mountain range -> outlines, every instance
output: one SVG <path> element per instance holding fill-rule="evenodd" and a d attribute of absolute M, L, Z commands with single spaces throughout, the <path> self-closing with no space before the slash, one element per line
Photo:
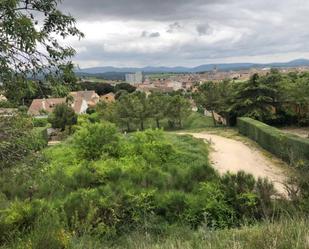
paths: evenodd
<path fill-rule="evenodd" d="M 264 68 L 268 67 L 275 68 L 290 67 L 309 66 L 309 60 L 305 59 L 299 59 L 288 62 L 278 63 L 268 63 L 264 64 L 252 63 L 237 63 L 215 64 L 206 64 L 195 67 L 152 67 L 150 66 L 138 68 L 139 67 L 113 67 L 109 66 L 105 67 L 94 67 L 81 69 L 79 68 L 74 71 L 79 74 L 93 74 L 116 73 L 131 73 L 140 71 L 146 73 L 194 73 L 211 71 L 216 67 L 219 71 L 240 70 L 248 69 L 253 68 Z"/>

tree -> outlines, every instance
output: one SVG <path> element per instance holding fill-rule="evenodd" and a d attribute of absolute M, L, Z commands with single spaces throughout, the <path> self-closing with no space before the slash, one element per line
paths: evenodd
<path fill-rule="evenodd" d="M 149 95 L 148 100 L 149 106 L 150 116 L 155 119 L 157 128 L 160 128 L 160 120 L 164 118 L 166 112 L 167 102 L 167 96 L 161 93 L 151 93 L 153 94 Z"/>
<path fill-rule="evenodd" d="M 117 122 L 121 125 L 125 125 L 127 129 L 128 132 L 131 131 L 131 124 L 134 120 L 133 102 L 130 94 L 125 93 L 123 94 L 122 94 L 116 103 Z"/>
<path fill-rule="evenodd" d="M 127 83 L 120 83 L 115 86 L 115 91 L 116 93 L 121 90 L 124 90 L 128 92 L 129 93 L 133 93 L 136 89 L 137 88 Z"/>
<path fill-rule="evenodd" d="M 185 98 L 180 95 L 176 95 L 174 96 L 170 96 L 168 100 L 167 112 L 167 116 L 169 119 L 171 125 L 173 128 L 176 124 L 179 128 L 182 128 L 182 125 L 183 119 L 189 115 L 191 107 L 190 102 Z"/>
<path fill-rule="evenodd" d="M 286 97 L 284 101 L 286 105 L 287 103 L 290 108 L 295 114 L 296 112 L 298 126 L 299 125 L 304 125 L 309 124 L 309 75 L 305 73 L 306 74 L 300 74 L 296 76 L 293 80 L 289 80 L 282 83 L 283 87 L 284 88 L 281 95 Z"/>
<path fill-rule="evenodd" d="M 71 126 L 77 123 L 77 114 L 75 114 L 74 110 L 65 103 L 62 104 L 56 105 L 52 113 L 49 117 L 48 120 L 52 125 L 53 128 L 60 128 L 62 132 L 63 131 L 64 131 L 67 126 L 68 126 L 70 130 Z"/>
<path fill-rule="evenodd" d="M 148 100 L 146 94 L 143 92 L 135 92 L 130 95 L 132 103 L 132 108 L 133 114 L 136 120 L 138 120 L 140 124 L 140 129 L 143 130 L 144 130 L 144 124 L 145 120 L 149 117 L 149 113 Z"/>
<path fill-rule="evenodd" d="M 267 120 L 273 117 L 275 113 L 274 101 L 276 97 L 277 91 L 271 86 L 266 84 L 261 81 L 258 74 L 254 74 L 248 81 L 244 83 L 239 85 L 239 86 L 236 90 L 234 98 L 234 103 L 231 107 L 231 110 L 233 110 L 240 116 L 245 116 L 253 118 L 258 120 L 263 121 Z"/>
<path fill-rule="evenodd" d="M 83 35 L 75 26 L 75 20 L 72 16 L 63 14 L 58 8 L 59 0 L 1 0 L 0 5 L 0 77 L 3 82 L 7 84 L 15 84 L 15 80 L 24 80 L 30 77 L 35 78 L 45 76 L 45 78 L 59 76 L 62 84 L 67 82 L 61 77 L 68 74 L 66 70 L 72 71 L 72 65 L 68 59 L 73 56 L 75 52 L 73 48 L 60 45 L 59 38 L 65 39 L 69 36 L 83 37 Z"/>
<path fill-rule="evenodd" d="M 117 105 L 119 103 L 113 102 L 110 103 L 106 102 L 102 102 L 104 101 L 97 103 L 95 110 L 98 115 L 99 118 L 110 122 L 112 123 L 116 123 L 118 122 Z"/>
<path fill-rule="evenodd" d="M 94 90 L 99 96 L 104 95 L 111 92 L 114 92 L 114 87 L 111 85 L 107 83 L 93 82 L 86 81 L 79 84 L 81 85 L 82 90 Z"/>
<path fill-rule="evenodd" d="M 217 84 L 213 82 L 207 82 L 198 87 L 199 91 L 194 97 L 197 104 L 198 105 L 212 113 L 212 116 L 214 125 L 216 125 L 216 121 L 214 113 L 217 108 L 218 108 L 219 94 Z"/>

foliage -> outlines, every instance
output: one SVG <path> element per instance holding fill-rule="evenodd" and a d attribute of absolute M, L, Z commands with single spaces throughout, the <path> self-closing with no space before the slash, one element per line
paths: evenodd
<path fill-rule="evenodd" d="M 211 112 L 212 114 L 213 121 L 214 125 L 216 125 L 216 121 L 214 116 L 214 112 L 218 107 L 219 96 L 218 87 L 215 83 L 211 82 L 207 82 L 199 86 L 199 93 L 194 96 L 196 102 L 198 106 Z"/>
<path fill-rule="evenodd" d="M 169 98 L 167 106 L 167 116 L 169 119 L 171 128 L 173 128 L 177 127 L 182 128 L 183 126 L 183 121 L 185 117 L 189 115 L 191 107 L 190 102 L 186 99 L 180 95 L 176 95 Z"/>
<path fill-rule="evenodd" d="M 167 111 L 167 106 L 168 100 L 167 96 L 162 94 L 163 93 L 153 93 L 148 97 L 150 116 L 151 116 L 155 119 L 157 128 L 160 128 L 160 120 L 162 120 L 164 118 Z"/>
<path fill-rule="evenodd" d="M 69 128 L 73 125 L 77 123 L 77 116 L 72 108 L 67 105 L 66 103 L 64 103 L 56 105 L 53 111 L 48 118 L 48 120 L 52 125 L 53 128 L 60 128 L 63 132 L 68 125 Z"/>
<path fill-rule="evenodd" d="M 87 235 L 93 242 L 97 238 L 106 241 L 136 231 L 152 234 L 164 234 L 170 228 L 180 225 L 195 228 L 206 226 L 210 229 L 215 229 L 233 227 L 274 215 L 272 192 L 260 191 L 264 185 L 246 175 L 228 175 L 221 178 L 209 164 L 207 145 L 203 142 L 188 136 L 178 136 L 164 133 L 159 130 L 148 130 L 127 135 L 120 135 L 114 125 L 107 123 L 97 123 L 86 122 L 85 126 L 80 128 L 73 137 L 61 145 L 45 149 L 43 160 L 32 160 L 32 165 L 25 163 L 13 169 L 4 171 L 0 178 L 1 187 L 0 214 L 0 229 L 5 232 L 0 239 L 0 243 L 10 245 L 18 242 L 22 247 L 28 244 L 42 246 L 47 243 L 63 249 Z M 266 211 L 262 217 L 259 212 L 262 202 Z M 12 182 L 23 182 L 13 188 L 9 187 Z M 50 216 L 42 215 L 49 212 Z"/>
<path fill-rule="evenodd" d="M 48 124 L 48 119 L 46 118 L 33 118 L 32 121 L 34 127 L 46 127 Z"/>
<path fill-rule="evenodd" d="M 199 86 L 199 91 L 193 94 L 195 101 L 199 107 L 212 112 L 214 111 L 225 117 L 230 125 L 236 124 L 236 117 L 244 116 L 253 118 L 269 124 L 284 125 L 295 124 L 304 126 L 309 124 L 309 97 L 309 73 L 298 73 L 282 74 L 277 70 L 273 69 L 263 77 L 255 73 L 248 81 L 240 82 L 232 82 L 227 80 L 220 82 L 207 82 Z"/>
<path fill-rule="evenodd" d="M 95 91 L 99 96 L 107 94 L 111 92 L 114 92 L 114 87 L 111 85 L 107 83 L 94 82 L 88 81 L 84 81 L 79 84 L 81 89 L 84 90 L 91 90 Z"/>
<path fill-rule="evenodd" d="M 41 130 L 33 129 L 33 125 L 30 118 L 22 114 L 18 113 L 14 115 L 7 117 L 0 117 L 0 168 L 11 166 L 15 163 L 21 160 L 31 152 L 39 150 L 44 147 L 45 147 L 47 143 L 46 130 Z"/>
<path fill-rule="evenodd" d="M 17 107 L 15 105 L 8 101 L 0 101 L 0 108 L 12 108 Z"/>
<path fill-rule="evenodd" d="M 84 35 L 75 27 L 75 19 L 68 15 L 63 14 L 58 8 L 59 0 L 45 1 L 40 0 L 36 1 L 32 0 L 28 1 L 24 1 L 18 0 L 14 1 L 8 0 L 3 0 L 0 4 L 1 38 L 0 40 L 1 60 L 1 72 L 7 73 L 11 70 L 24 73 L 35 73 L 40 72 L 48 66 L 58 66 L 64 63 L 66 59 L 74 54 L 74 50 L 69 47 L 62 47 L 55 37 L 56 35 L 65 38 L 69 36 L 75 36 L 80 37 Z M 41 50 L 38 49 L 38 44 L 40 44 Z"/>
<path fill-rule="evenodd" d="M 83 35 L 75 26 L 75 20 L 72 16 L 63 14 L 58 8 L 59 0 L 43 1 L 45 0 L 2 0 L 0 3 L 0 20 L 1 26 L 0 37 L 0 69 L 1 73 L 0 77 L 4 90 L 4 94 L 12 103 L 17 104 L 28 105 L 30 100 L 40 95 L 48 95 L 51 90 L 54 96 L 65 95 L 64 91 L 66 92 L 72 90 L 72 86 L 76 81 L 73 71 L 73 66 L 69 60 L 75 53 L 74 49 L 70 47 L 61 45 L 61 41 L 70 36 L 81 38 Z M 40 80 L 44 79 L 44 83 Z"/>
<path fill-rule="evenodd" d="M 132 84 L 124 83 L 118 83 L 120 84 L 116 84 L 114 92 L 116 93 L 122 90 L 123 90 L 129 93 L 133 93 L 136 89 L 137 88 L 131 85 Z"/>
<path fill-rule="evenodd" d="M 306 163 L 309 159 L 309 140 L 304 138 L 299 137 L 291 134 L 285 133 L 273 127 L 267 125 L 261 122 L 248 118 L 238 118 L 238 127 L 240 132 L 245 135 L 258 142 L 262 147 L 281 158 L 290 163 L 294 165 L 302 165 Z"/>
<path fill-rule="evenodd" d="M 117 156 L 118 152 L 118 140 L 119 140 L 116 128 L 113 124 L 109 123 L 96 123 L 92 124 L 89 124 L 84 128 L 81 129 L 75 134 L 74 139 L 78 154 L 82 159 L 93 160 L 97 160 L 106 153 L 108 157 L 109 156 Z"/>
<path fill-rule="evenodd" d="M 183 122 L 189 117 L 191 106 L 189 100 L 178 94 L 173 96 L 155 93 L 153 93 L 148 96 L 144 93 L 140 92 L 135 92 L 130 94 L 124 93 L 117 99 L 115 103 L 102 103 L 97 106 L 96 110 L 101 118 L 108 121 L 116 123 L 120 127 L 125 130 L 130 131 L 137 129 L 138 125 L 140 130 L 144 130 L 145 126 L 148 124 L 150 119 L 154 120 L 155 124 L 147 127 L 155 127 L 160 128 L 161 126 L 161 121 L 168 119 L 168 125 L 162 125 L 166 128 L 183 128 Z"/>
<path fill-rule="evenodd" d="M 275 89 L 271 87 L 259 80 L 258 74 L 254 74 L 248 81 L 242 84 L 236 92 L 234 98 L 235 104 L 230 108 L 239 114 L 237 116 L 245 116 L 253 118 L 257 120 L 263 121 L 264 120 L 271 119 L 273 112 L 274 104 L 276 97 L 277 93 Z"/>

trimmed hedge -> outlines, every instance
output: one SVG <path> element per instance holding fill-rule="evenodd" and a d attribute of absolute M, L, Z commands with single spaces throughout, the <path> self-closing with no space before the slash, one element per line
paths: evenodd
<path fill-rule="evenodd" d="M 285 133 L 276 128 L 265 124 L 261 122 L 250 118 L 243 117 L 237 119 L 237 125 L 240 133 L 254 140 L 265 149 L 286 161 L 287 162 L 295 165 L 301 163 L 299 164 L 304 164 L 307 160 L 309 163 L 309 139 L 299 137 L 295 135 Z"/>

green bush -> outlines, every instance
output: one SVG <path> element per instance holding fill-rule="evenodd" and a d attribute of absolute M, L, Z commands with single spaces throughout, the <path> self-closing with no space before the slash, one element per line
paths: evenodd
<path fill-rule="evenodd" d="M 72 108 L 65 103 L 60 104 L 56 105 L 52 113 L 49 115 L 48 120 L 52 125 L 53 128 L 60 128 L 63 132 L 67 126 L 70 128 L 72 127 L 70 126 L 77 124 L 78 117 L 77 115 Z"/>
<path fill-rule="evenodd" d="M 46 127 L 48 123 L 48 119 L 46 118 L 33 118 L 32 121 L 34 127 Z"/>
<path fill-rule="evenodd" d="M 267 125 L 261 122 L 248 118 L 243 117 L 238 119 L 238 123 L 237 125 L 240 133 L 254 140 L 259 144 L 265 149 L 286 161 L 294 165 L 303 165 L 307 161 L 309 161 L 309 139 L 302 138 L 294 135 L 281 132 L 280 130 L 273 127 Z"/>
<path fill-rule="evenodd" d="M 0 167 L 6 167 L 14 165 L 14 163 L 21 160 L 34 151 L 39 151 L 47 145 L 48 141 L 47 132 L 46 128 L 34 128 L 30 118 L 24 115 L 18 115 L 7 117 L 0 117 Z"/>
<path fill-rule="evenodd" d="M 88 124 L 83 128 L 78 131 L 77 132 L 74 138 L 74 143 L 80 157 L 84 159 L 92 160 L 96 160 L 105 154 L 109 156 L 116 156 L 118 153 L 119 141 L 119 137 L 117 131 L 116 126 L 110 123 L 104 122 L 106 123 L 98 123 Z"/>

